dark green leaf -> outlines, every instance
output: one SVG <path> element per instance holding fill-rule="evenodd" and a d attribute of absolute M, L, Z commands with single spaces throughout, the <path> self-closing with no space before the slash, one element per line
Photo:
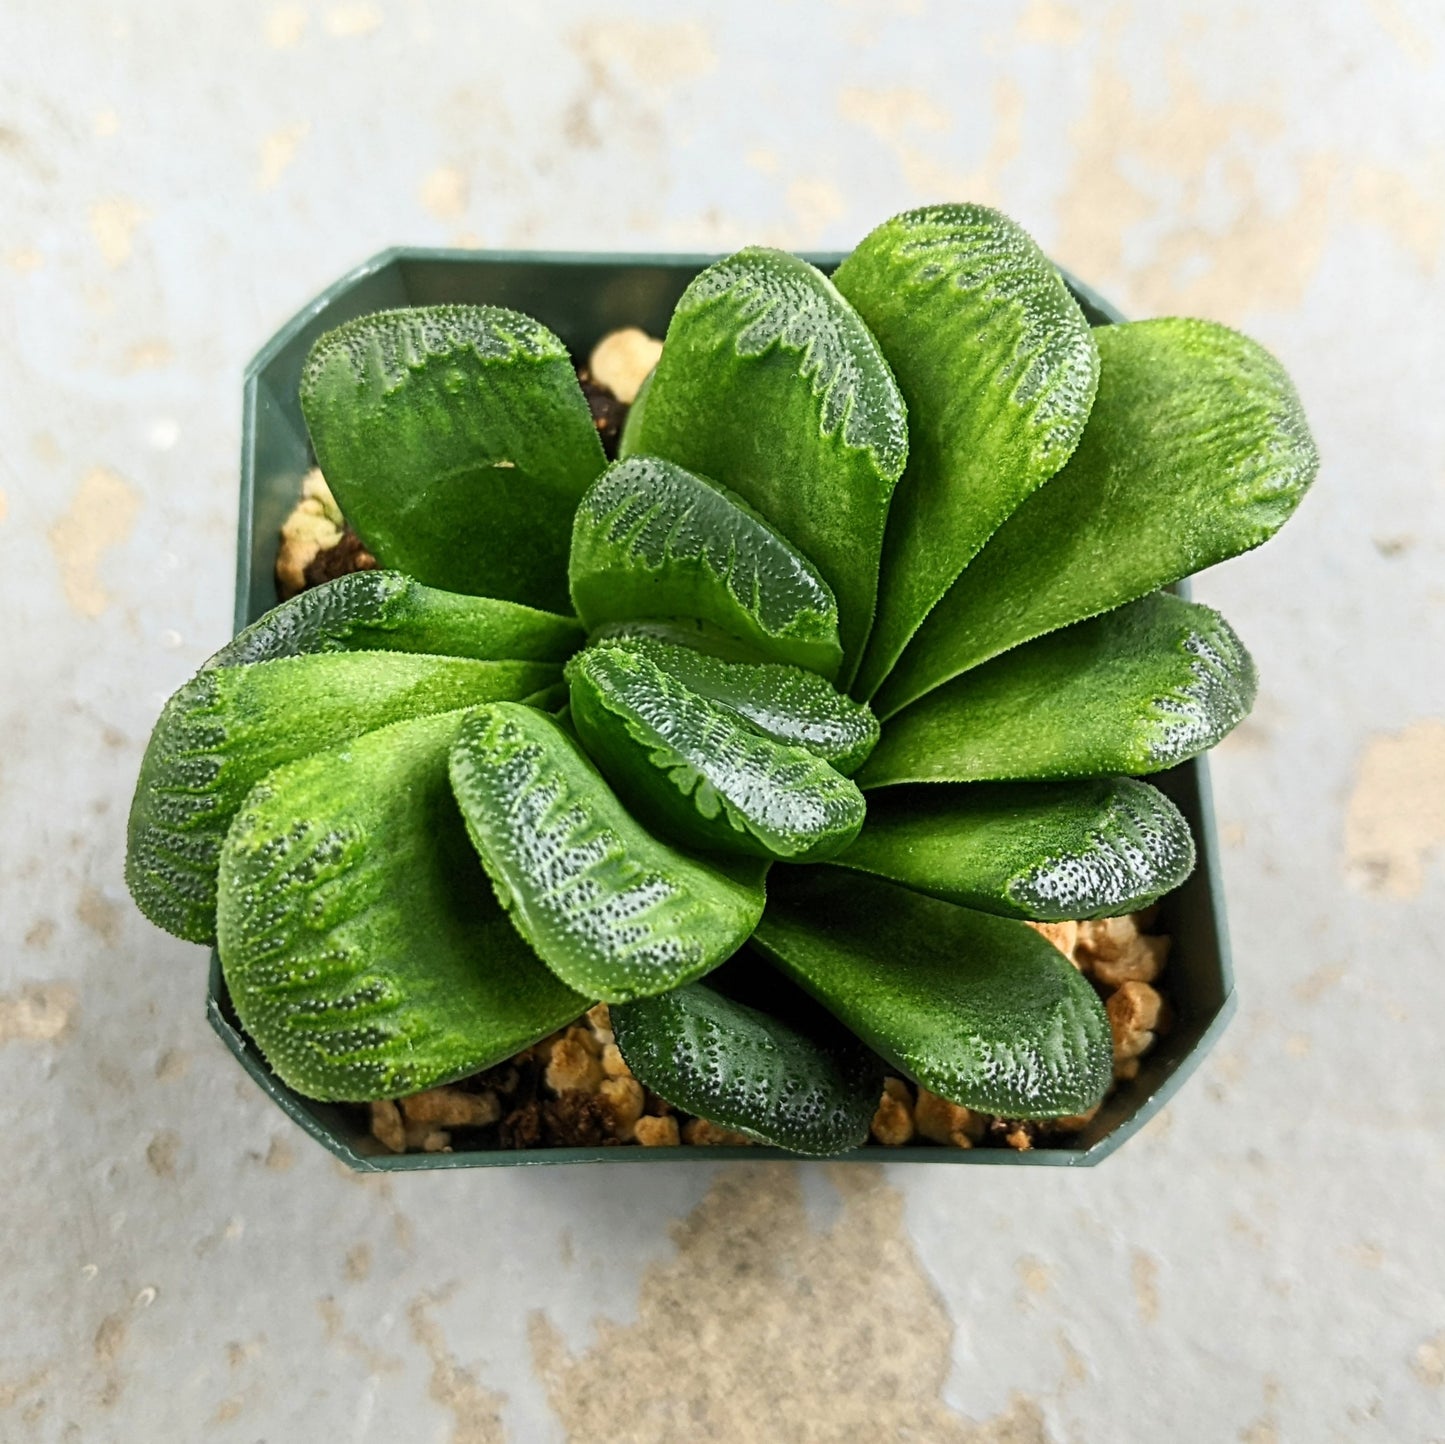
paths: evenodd
<path fill-rule="evenodd" d="M 875 705 L 883 718 L 958 674 L 1024 641 L 1120 605 L 1264 542 L 1289 518 L 1314 477 L 1319 461 L 1298 397 L 1280 364 L 1256 343 L 1222 326 L 1204 321 L 1163 319 L 1102 328 L 1095 333 L 1102 360 L 1098 394 L 1079 448 L 1061 473 L 1031 496 L 997 532 L 934 610 L 878 694 Z"/>
<path fill-rule="evenodd" d="M 1086 1111 L 1101 1099 L 1112 1074 L 1112 1043 L 1107 1016 L 1090 983 L 1049 943 L 1023 922 L 990 916 L 868 878 L 829 869 L 782 869 L 755 942 L 786 974 L 810 992 L 868 1045 L 924 1087 L 965 1107 L 1016 1118 L 1065 1116 Z"/>
<path fill-rule="evenodd" d="M 824 858 L 847 846 L 862 826 L 866 804 L 855 784 L 805 747 L 776 741 L 722 703 L 691 689 L 669 664 L 682 650 L 616 640 L 589 647 L 568 665 L 573 723 L 590 755 L 634 812 L 658 833 L 691 847 L 793 861 Z"/>
<path fill-rule="evenodd" d="M 1149 784 L 1122 776 L 1073 782 L 972 784 L 884 790 L 871 799 L 866 827 L 854 844 L 834 860 L 839 865 L 882 876 L 912 889 L 990 913 L 1042 921 L 1122 915 L 1142 908 L 1182 883 L 1194 867 L 1195 850 L 1187 822 L 1168 799 Z"/>
<path fill-rule="evenodd" d="M 764 906 L 763 865 L 751 859 L 699 860 L 666 846 L 633 819 L 568 733 L 545 713 L 513 703 L 478 709 L 456 741 L 451 760 L 452 784 L 477 851 L 518 931 L 561 979 L 590 997 L 616 1003 L 661 992 L 701 976 L 736 951 L 751 933 Z"/>
<path fill-rule="evenodd" d="M 843 696 L 819 675 L 794 666 L 727 660 L 669 640 L 640 634 L 620 634 L 604 639 L 609 646 L 624 647 L 648 659 L 695 694 L 727 708 L 779 743 L 801 747 L 848 775 L 857 770 L 878 741 L 879 725 L 867 705 Z"/>
<path fill-rule="evenodd" d="M 566 563 L 575 503 L 606 463 L 601 445 L 566 349 L 554 334 L 527 316 L 490 306 L 439 306 L 374 313 L 323 334 L 310 354 L 301 381 L 301 400 L 319 464 L 344 512 L 382 564 L 449 591 L 500 597 L 555 611 L 567 610 Z"/>
<path fill-rule="evenodd" d="M 391 726 L 271 772 L 250 792 L 227 835 L 221 856 L 218 939 L 224 974 L 239 1017 L 279 1077 L 306 1097 L 363 1100 L 408 1094 L 498 1063 L 574 1018 L 590 1004 L 551 975 L 520 939 L 491 894 L 449 789 L 448 752 L 466 713 L 452 712 Z"/>
<path fill-rule="evenodd" d="M 575 518 L 569 572 L 573 606 L 589 630 L 616 622 L 680 618 L 701 620 L 746 643 L 765 660 L 794 663 L 833 677 L 841 662 L 836 600 L 811 563 L 760 515 L 728 490 L 660 458 L 638 456 L 610 467 L 582 499 Z"/>
<path fill-rule="evenodd" d="M 881 1093 L 882 1075 L 874 1057 L 840 1028 L 808 1032 L 695 982 L 662 995 L 611 1008 L 611 1021 L 620 1051 L 634 1075 L 649 1089 L 678 1108 L 768 1144 L 809 1155 L 826 1156 L 848 1151 L 864 1142 Z"/>
<path fill-rule="evenodd" d="M 1074 450 L 1093 401 L 1100 363 L 1087 321 L 1051 263 L 1018 224 L 981 205 L 937 205 L 903 213 L 872 231 L 840 266 L 833 280 L 870 328 L 893 370 L 908 408 L 909 459 L 889 514 L 876 621 L 854 691 L 870 696 L 899 657 L 912 634 L 986 540 L 1027 495 L 1056 472 Z"/>
<path fill-rule="evenodd" d="M 762 248 L 749 248 L 706 269 L 692 282 L 678 304 L 641 415 L 625 434 L 625 452 L 659 455 L 719 481 L 743 497 L 814 563 L 837 597 L 845 661 L 842 677 L 847 682 L 872 624 L 884 527 L 890 499 L 907 457 L 905 406 L 882 353 L 854 310 L 820 272 L 794 256 Z"/>
<path fill-rule="evenodd" d="M 499 698 L 522 699 L 559 679 L 557 666 L 528 662 L 490 662 L 388 653 L 338 653 L 286 658 L 200 672 L 170 699 L 155 727 L 145 753 L 129 818 L 126 878 L 137 905 L 156 925 L 190 941 L 209 942 L 214 938 L 216 868 L 221 842 L 234 814 L 251 787 L 270 769 L 396 721 Z"/>
<path fill-rule="evenodd" d="M 228 667 L 285 656 L 332 651 L 383 650 L 496 660 L 566 661 L 583 643 L 583 631 L 575 618 L 545 612 L 505 600 L 446 592 L 426 587 L 397 572 L 374 570 L 352 573 L 306 591 L 266 613 L 208 661 L 206 667 Z"/>
<path fill-rule="evenodd" d="M 864 788 L 907 782 L 1067 778 L 1157 772 L 1194 756 L 1218 743 L 1249 711 L 1255 696 L 1256 673 L 1249 655 L 1228 623 L 1212 609 L 1157 593 L 1125 607 L 1036 640 L 938 688 L 889 721 L 882 740 L 859 777 Z"/>

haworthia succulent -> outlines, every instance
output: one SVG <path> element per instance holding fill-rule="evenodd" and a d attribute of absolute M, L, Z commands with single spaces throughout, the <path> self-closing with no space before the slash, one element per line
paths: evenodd
<path fill-rule="evenodd" d="M 764 906 L 764 865 L 751 859 L 701 860 L 667 846 L 644 829 L 627 811 L 561 724 L 539 711 L 512 703 L 480 708 L 459 734 L 451 756 L 451 782 L 477 851 L 517 929 L 559 978 L 590 997 L 614 1003 L 661 992 L 701 976 L 736 951 L 752 932 Z"/>
<path fill-rule="evenodd" d="M 470 1073 L 506 1058 L 580 1014 L 591 1002 L 568 988 L 538 961 L 498 907 L 465 831 L 448 783 L 448 753 L 466 713 L 452 712 L 392 725 L 268 773 L 248 795 L 225 839 L 221 857 L 217 941 L 227 984 L 240 1019 L 280 1079 L 309 1098 L 362 1100 L 411 1093 Z"/>
<path fill-rule="evenodd" d="M 1054 267 L 1022 228 L 998 212 L 982 205 L 937 205 L 906 212 L 884 223 L 862 241 L 834 274 L 834 282 L 867 323 L 892 368 L 908 408 L 909 460 L 892 504 L 885 541 L 877 617 L 854 691 L 871 696 L 920 624 L 995 529 L 1025 498 L 1064 464 L 1077 444 L 1093 400 L 1100 362 L 1088 323 Z"/>
<path fill-rule="evenodd" d="M 530 317 L 492 306 L 437 306 L 373 313 L 324 334 L 312 349 L 301 380 L 301 402 L 319 463 L 343 510 L 383 565 L 445 590 L 499 597 L 554 611 L 567 610 L 566 561 L 575 504 L 606 462 L 567 350 L 554 334 Z"/>
<path fill-rule="evenodd" d="M 1192 870 L 1196 854 L 1188 824 L 1175 806 L 1154 786 L 1125 776 L 1067 782 L 977 784 L 888 789 L 873 796 L 863 833 L 834 861 L 839 865 L 884 877 L 920 892 L 983 911 L 1018 918 L 1057 920 L 1115 916 L 1138 910 L 1184 882 Z"/>
<path fill-rule="evenodd" d="M 1054 947 L 1023 922 L 991 916 L 869 878 L 821 868 L 788 871 L 779 880 L 755 939 L 761 950 L 879 1054 L 929 1090 L 970 1108 L 1016 1118 L 1064 1116 L 1086 1111 L 1101 1099 L 1113 1072 L 1109 1022 L 1091 984 Z"/>
<path fill-rule="evenodd" d="M 285 656 L 332 651 L 383 650 L 496 660 L 564 661 L 582 645 L 583 631 L 576 619 L 495 598 L 458 594 L 426 587 L 396 571 L 372 570 L 345 575 L 284 602 L 247 627 L 208 661 L 206 667 L 228 667 Z"/>
<path fill-rule="evenodd" d="M 875 705 L 885 718 L 934 687 L 1022 642 L 1122 604 L 1266 541 L 1293 512 L 1317 472 L 1318 456 L 1297 395 L 1282 366 L 1258 344 L 1222 326 L 1206 321 L 1163 319 L 1102 328 L 1095 333 L 1102 361 L 1098 393 L 1079 447 L 1062 471 L 1034 494 L 1004 523 L 927 619 L 879 693 Z"/>
<path fill-rule="evenodd" d="M 889 367 L 857 313 L 822 274 L 804 261 L 779 251 L 754 246 L 708 268 L 692 282 L 678 304 L 640 417 L 624 436 L 624 451 L 662 456 L 725 484 L 757 509 L 815 565 L 836 594 L 845 660 L 841 680 L 849 681 L 873 619 L 883 535 L 889 502 L 908 455 L 906 409 Z"/>
<path fill-rule="evenodd" d="M 800 747 L 826 761 L 845 775 L 856 771 L 878 741 L 879 727 L 869 707 L 838 692 L 819 675 L 795 666 L 727 660 L 657 636 L 623 633 L 603 639 L 608 647 L 624 648 L 646 658 L 692 692 L 739 715 L 759 731 L 782 744 Z"/>
<path fill-rule="evenodd" d="M 825 1156 L 846 1151 L 864 1142 L 881 1093 L 881 1071 L 875 1058 L 837 1025 L 804 1029 L 730 997 L 707 984 L 693 983 L 661 995 L 610 1009 L 618 1047 L 635 1078 L 672 1105 L 760 1141 L 806 1155 Z"/>
<path fill-rule="evenodd" d="M 637 456 L 608 468 L 583 498 L 575 517 L 569 568 L 572 602 L 589 630 L 617 621 L 681 618 L 700 620 L 743 642 L 766 660 L 795 663 L 832 677 L 842 661 L 836 600 L 814 566 L 763 517 L 725 488 L 660 458 Z"/>
<path fill-rule="evenodd" d="M 221 842 L 234 814 L 251 787 L 270 769 L 396 721 L 491 700 L 524 698 L 559 679 L 557 666 L 530 662 L 493 662 L 389 653 L 339 653 L 287 658 L 199 672 L 168 701 L 147 745 L 129 818 L 126 878 L 137 905 L 156 925 L 190 941 L 209 942 L 214 939 L 216 868 Z"/>
<path fill-rule="evenodd" d="M 1256 675 L 1252 660 L 1232 628 L 1216 611 L 1166 594 L 1155 594 L 1115 611 L 1045 636 L 933 691 L 893 718 L 859 779 L 865 788 L 908 782 L 1019 780 L 1148 773 L 1171 767 L 1215 745 L 1248 713 L 1255 696 Z"/>
<path fill-rule="evenodd" d="M 856 785 L 818 756 L 798 744 L 778 742 L 725 705 L 693 690 L 667 662 L 682 650 L 604 642 L 580 653 L 568 667 L 572 720 L 592 759 L 632 810 L 660 834 L 690 847 L 793 861 L 815 860 L 834 854 L 855 838 L 864 820 L 865 803 Z"/>

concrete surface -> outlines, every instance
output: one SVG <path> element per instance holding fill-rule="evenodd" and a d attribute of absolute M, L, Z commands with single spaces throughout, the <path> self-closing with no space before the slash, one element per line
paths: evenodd
<path fill-rule="evenodd" d="M 0 1089 L 6 1104 L 0 1279 L 0 1439 L 458 1441 L 660 1440 L 1381 1441 L 1445 1440 L 1445 1094 L 1441 1071 L 1445 802 L 1445 327 L 1445 15 L 1437 0 L 1329 0 L 1264 5 L 1003 3 L 511 4 L 352 0 L 200 6 L 173 0 L 6 0 L 0 31 Z M 161 701 L 227 633 L 242 364 L 279 321 L 342 270 L 389 242 L 588 248 L 724 248 L 755 240 L 840 249 L 906 203 L 966 196 L 998 202 L 1133 314 L 1190 311 L 1240 324 L 1278 350 L 1300 382 L 1327 460 L 1317 490 L 1279 540 L 1198 584 L 1250 641 L 1264 674 L 1260 706 L 1215 764 L 1243 1009 L 1225 1043 L 1167 1113 L 1100 1171 L 664 1167 L 361 1180 L 346 1176 L 255 1093 L 202 1020 L 204 955 L 143 923 L 120 883 L 124 814 L 142 744 Z"/>

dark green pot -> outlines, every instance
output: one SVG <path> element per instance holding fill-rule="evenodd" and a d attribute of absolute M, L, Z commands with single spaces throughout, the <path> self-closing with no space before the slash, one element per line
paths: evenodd
<path fill-rule="evenodd" d="M 660 336 L 683 289 L 714 256 L 485 252 L 398 248 L 384 252 L 338 280 L 278 331 L 246 368 L 235 614 L 237 631 L 276 604 L 274 569 L 280 526 L 300 496 L 301 480 L 313 462 L 297 395 L 302 364 L 317 335 L 355 316 L 391 307 L 453 302 L 498 304 L 529 313 L 554 330 L 579 358 L 609 330 L 632 324 Z M 858 1149 L 846 1159 L 917 1163 L 1089 1166 L 1108 1156 L 1163 1106 L 1220 1035 L 1235 1005 L 1207 763 L 1202 757 L 1153 780 L 1169 794 L 1191 822 L 1200 858 L 1192 878 L 1164 901 L 1160 927 L 1174 938 L 1166 981 L 1176 1025 L 1145 1059 L 1138 1078 L 1120 1087 L 1070 1147 L 1017 1152 L 1007 1148 L 956 1149 L 934 1146 Z M 363 1109 L 315 1102 L 298 1096 L 275 1077 L 235 1017 L 216 956 L 212 955 L 207 1012 L 212 1025 L 253 1079 L 285 1113 L 346 1164 L 360 1172 L 575 1162 L 645 1163 L 789 1157 L 769 1148 L 548 1148 L 395 1155 L 381 1151 L 368 1132 Z M 1121 321 L 1119 313 L 1087 287 L 1066 276 L 1093 324 Z M 808 257 L 830 271 L 841 255 Z"/>

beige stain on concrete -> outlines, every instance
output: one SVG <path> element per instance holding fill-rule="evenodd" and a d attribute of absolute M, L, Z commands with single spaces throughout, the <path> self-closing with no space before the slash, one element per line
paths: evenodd
<path fill-rule="evenodd" d="M 7 495 L 3 488 L 0 488 L 0 524 L 4 523 L 8 515 L 9 504 Z"/>
<path fill-rule="evenodd" d="M 432 1366 L 429 1384 L 429 1396 L 453 1415 L 450 1444 L 507 1444 L 500 1410 L 507 1396 L 482 1385 L 472 1371 L 460 1365 L 450 1350 L 443 1329 L 429 1311 L 447 1295 L 425 1295 L 413 1301 L 407 1311 L 412 1333 L 429 1357 Z M 594 1399 L 587 1415 L 594 1432 L 599 1421 L 598 1410 L 606 1398 L 606 1436 L 615 1439 L 626 1436 L 618 1426 L 617 1401 L 610 1390 Z M 581 1437 L 596 1437 L 595 1433 Z"/>
<path fill-rule="evenodd" d="M 1299 303 L 1319 264 L 1328 234 L 1330 201 L 1341 177 L 1334 157 L 1321 153 L 1296 157 L 1293 189 L 1284 192 L 1261 173 L 1260 155 L 1284 133 L 1283 117 L 1270 105 L 1243 101 L 1217 102 L 1208 98 L 1179 50 L 1166 59 L 1167 99 L 1158 109 L 1141 102 L 1117 59 L 1117 21 L 1105 26 L 1103 56 L 1093 73 L 1089 106 L 1071 130 L 1075 156 L 1059 210 L 1060 234 L 1055 248 L 1062 262 L 1100 282 L 1127 278 L 1134 302 L 1153 312 L 1181 312 L 1231 320 L 1259 308 L 1289 309 Z M 1154 233 L 1153 245 L 1146 259 L 1127 255 L 1129 243 L 1142 226 Z"/>
<path fill-rule="evenodd" d="M 75 909 L 77 920 L 99 937 L 108 946 L 113 946 L 119 940 L 122 912 L 120 906 L 110 900 L 99 890 L 88 884 L 83 886 Z"/>
<path fill-rule="evenodd" d="M 841 192 L 831 182 L 820 179 L 797 179 L 790 183 L 787 193 L 788 204 L 797 222 L 801 241 L 812 241 L 823 235 L 829 225 L 843 215 L 846 205 Z"/>
<path fill-rule="evenodd" d="M 62 1039 L 68 1031 L 78 1006 L 79 994 L 75 986 L 67 982 L 27 983 L 17 991 L 0 995 L 0 1046 L 12 1042 L 52 1042 Z"/>
<path fill-rule="evenodd" d="M 1140 1249 L 1135 1249 L 1131 1262 L 1131 1280 L 1137 1308 L 1141 1319 L 1146 1323 L 1154 1324 L 1158 1320 L 1160 1304 L 1158 1286 L 1159 1262 L 1154 1256 Z"/>
<path fill-rule="evenodd" d="M 358 1334 L 345 1328 L 343 1310 L 333 1297 L 327 1296 L 317 1300 L 317 1309 L 323 1323 L 326 1342 L 358 1360 L 369 1375 L 395 1374 L 404 1371 L 404 1363 L 399 1357 L 375 1348 Z"/>
<path fill-rule="evenodd" d="M 300 42 L 308 21 L 307 11 L 303 6 L 287 4 L 274 7 L 268 12 L 265 22 L 265 39 L 271 48 L 281 50 L 292 48 Z"/>
<path fill-rule="evenodd" d="M 347 1281 L 353 1283 L 363 1282 L 370 1277 L 372 1266 L 372 1248 L 367 1242 L 361 1242 L 352 1247 L 345 1256 L 344 1273 Z"/>
<path fill-rule="evenodd" d="M 534 1365 L 569 1441 L 597 1439 L 600 1405 L 606 1400 L 606 1435 L 639 1444 L 756 1438 L 764 1420 L 768 1437 L 803 1444 L 841 1439 L 919 1439 L 935 1444 L 1049 1444 L 1039 1406 L 1022 1398 L 993 1420 L 975 1424 L 956 1413 L 941 1397 L 952 1366 L 953 1326 L 904 1226 L 902 1195 L 878 1168 L 855 1165 L 828 1170 L 843 1205 L 834 1225 L 818 1230 L 808 1217 L 796 1168 L 740 1165 L 721 1173 L 703 1201 L 671 1230 L 677 1252 L 643 1270 L 635 1324 L 598 1318 L 595 1344 L 576 1355 L 544 1313 L 533 1313 L 529 1326 Z"/>
<path fill-rule="evenodd" d="M 174 353 L 169 343 L 162 339 L 157 338 L 134 343 L 126 349 L 122 369 L 128 374 L 164 368 L 174 360 Z"/>
<path fill-rule="evenodd" d="M 1061 45 L 1070 45 L 1078 39 L 1082 32 L 1082 22 L 1077 10 L 1056 0 L 1029 0 L 1020 17 L 1016 33 L 1018 39 L 1027 43 Z"/>
<path fill-rule="evenodd" d="M 571 44 L 589 70 L 613 75 L 626 74 L 637 85 L 655 96 L 663 96 L 715 69 L 717 59 L 710 31 L 697 21 L 649 22 L 634 20 L 600 19 L 574 31 Z"/>
<path fill-rule="evenodd" d="M 89 208 L 89 222 L 92 236 L 106 265 L 113 269 L 122 266 L 132 255 L 136 230 L 149 218 L 149 212 L 141 205 L 129 197 L 117 196 L 94 202 Z"/>
<path fill-rule="evenodd" d="M 1428 35 L 1419 29 L 1401 7 L 1398 0 L 1368 0 L 1370 10 L 1376 21 L 1404 55 L 1422 68 L 1429 68 L 1433 61 L 1434 48 Z"/>
<path fill-rule="evenodd" d="M 924 92 L 900 87 L 881 89 L 850 87 L 840 91 L 838 104 L 841 117 L 872 132 L 891 149 L 909 192 L 919 201 L 930 202 L 958 198 L 989 204 L 998 204 L 1000 172 L 1020 153 L 1024 94 L 1016 81 L 1000 75 L 992 91 L 988 149 L 976 167 L 964 171 L 937 158 L 919 138 L 930 135 L 941 136 L 953 129 L 953 115 Z"/>
<path fill-rule="evenodd" d="M 419 194 L 423 206 L 436 218 L 445 221 L 456 221 L 465 214 L 469 201 L 469 183 L 466 174 L 456 166 L 442 165 L 430 172 L 421 183 Z"/>
<path fill-rule="evenodd" d="M 1423 719 L 1395 733 L 1371 737 L 1361 758 L 1347 809 L 1344 837 L 1346 871 L 1352 882 L 1364 891 L 1402 900 L 1418 895 L 1424 886 L 1427 861 L 1445 842 L 1445 720 Z"/>
<path fill-rule="evenodd" d="M 1413 256 L 1423 271 L 1432 274 L 1439 260 L 1442 241 L 1445 236 L 1445 203 L 1440 199 L 1445 193 L 1445 168 L 1437 152 L 1430 183 L 1422 189 L 1401 172 L 1370 166 L 1359 166 L 1353 174 L 1350 201 L 1351 215 L 1379 225 Z"/>
<path fill-rule="evenodd" d="M 384 23 L 385 15 L 377 5 L 362 0 L 357 3 L 345 3 L 332 6 L 325 16 L 325 28 L 330 35 L 339 38 L 355 38 L 374 32 Z"/>
<path fill-rule="evenodd" d="M 164 1179 L 174 1178 L 176 1170 L 176 1160 L 180 1146 L 180 1139 L 173 1131 L 163 1130 L 155 1135 L 148 1144 L 146 1150 L 146 1158 L 148 1166 L 157 1177 Z"/>
<path fill-rule="evenodd" d="M 7 251 L 6 262 L 11 269 L 20 274 L 26 274 L 40 269 L 44 264 L 44 254 L 37 249 L 32 247 L 21 247 Z"/>
<path fill-rule="evenodd" d="M 1412 1356 L 1410 1363 L 1412 1371 L 1419 1382 L 1433 1389 L 1445 1388 L 1445 1329 L 1432 1338 L 1421 1343 Z"/>
<path fill-rule="evenodd" d="M 274 188 L 293 162 L 300 146 L 310 131 L 310 122 L 303 120 L 278 128 L 263 138 L 259 150 L 256 188 L 263 192 Z"/>
<path fill-rule="evenodd" d="M 49 539 L 69 606 L 79 615 L 95 619 L 110 605 L 110 597 L 99 581 L 99 564 L 108 550 L 124 542 L 132 530 L 140 505 L 139 493 L 109 469 L 95 468 L 84 477 L 66 513 L 50 528 Z"/>

